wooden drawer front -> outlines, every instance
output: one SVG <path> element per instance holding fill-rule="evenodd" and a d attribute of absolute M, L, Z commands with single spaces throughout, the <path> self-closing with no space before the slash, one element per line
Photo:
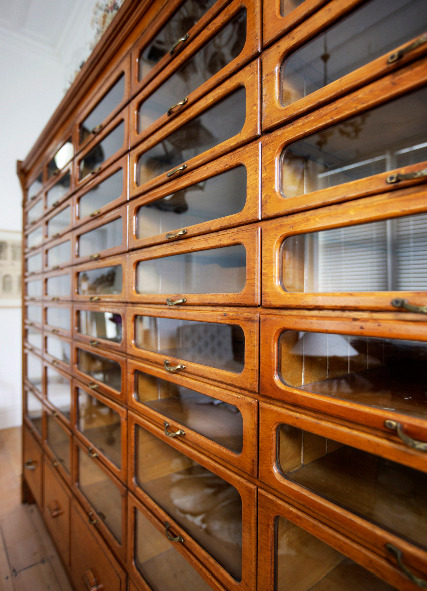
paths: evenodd
<path fill-rule="evenodd" d="M 386 77 L 371 84 L 272 133 L 263 144 L 262 159 L 266 164 L 263 179 L 263 193 L 269 196 L 262 205 L 262 216 L 267 217 L 372 195 L 392 191 L 419 183 L 425 183 L 427 154 L 423 144 L 427 129 L 421 105 L 427 101 L 426 71 L 427 60 L 418 60 Z"/>
<path fill-rule="evenodd" d="M 129 494 L 128 547 L 128 562 L 131 573 L 138 582 L 138 586 L 130 585 L 131 591 L 158 589 L 164 591 L 173 591 L 180 588 L 189 590 L 206 591 L 213 589 L 219 591 L 225 591 L 225 588 L 216 581 L 203 562 L 197 560 L 186 546 L 194 544 L 191 539 L 181 537 L 183 542 L 169 530 L 165 531 L 165 525 L 140 502 Z"/>
<path fill-rule="evenodd" d="M 60 270 L 64 267 L 71 265 L 73 261 L 72 234 L 70 233 L 64 237 L 49 243 L 49 246 L 45 248 L 45 266 L 47 271 L 54 270 Z"/>
<path fill-rule="evenodd" d="M 126 591 L 126 575 L 111 551 L 92 526 L 88 524 L 88 517 L 74 500 L 71 510 L 71 554 L 70 559 L 71 567 L 70 572 L 76 591 L 86 591 L 97 588 L 106 591 Z"/>
<path fill-rule="evenodd" d="M 39 196 L 41 191 L 43 187 L 43 172 L 41 171 L 30 183 L 27 189 L 26 194 L 26 200 L 27 204 L 33 202 Z"/>
<path fill-rule="evenodd" d="M 43 241 L 43 225 L 41 221 L 35 228 L 31 227 L 31 230 L 26 233 L 24 237 L 24 248 L 27 252 L 36 249 L 42 245 Z"/>
<path fill-rule="evenodd" d="M 125 156 L 103 172 L 96 176 L 94 180 L 85 185 L 84 190 L 79 191 L 73 198 L 74 208 L 74 227 L 79 226 L 81 223 L 90 221 L 95 218 L 120 205 L 127 200 L 127 169 L 128 157 Z"/>
<path fill-rule="evenodd" d="M 90 389 L 99 390 L 117 399 L 121 400 L 125 398 L 126 394 L 126 358 L 108 351 L 101 350 L 99 351 L 94 348 L 89 347 L 82 343 L 75 347 L 74 368 L 75 375 L 88 384 Z"/>
<path fill-rule="evenodd" d="M 43 404 L 41 399 L 33 392 L 27 387 L 25 387 L 23 400 L 24 406 L 24 417 L 31 425 L 40 437 L 41 438 L 43 434 Z"/>
<path fill-rule="evenodd" d="M 131 177 L 130 194 L 132 196 L 155 187 L 167 181 L 173 176 L 185 170 L 189 171 L 194 168 L 239 146 L 255 137 L 259 132 L 258 114 L 259 108 L 259 64 L 256 60 L 236 74 L 211 93 L 190 107 L 175 121 L 171 121 L 160 130 L 141 144 L 130 156 Z"/>
<path fill-rule="evenodd" d="M 57 137 L 55 141 L 55 145 L 50 147 L 47 152 L 46 155 L 51 158 L 46 166 L 46 178 L 49 180 L 57 176 L 63 172 L 64 168 L 72 159 L 74 155 L 74 149 L 71 136 L 64 141 L 66 134 L 62 134 L 62 139 L 58 141 Z"/>
<path fill-rule="evenodd" d="M 169 246 L 147 248 L 130 255 L 128 259 L 128 271 L 129 281 L 128 300 L 141 303 L 159 303 L 171 305 L 208 304 L 238 305 L 249 306 L 257 305 L 259 298 L 258 273 L 259 231 L 256 227 L 221 232 L 205 237 L 190 239 L 176 244 L 172 255 Z"/>
<path fill-rule="evenodd" d="M 60 368 L 69 373 L 71 373 L 72 361 L 72 344 L 70 339 L 56 335 L 47 334 L 44 335 L 44 358 L 55 366 Z"/>
<path fill-rule="evenodd" d="M 71 272 L 69 271 L 59 273 L 55 272 L 49 273 L 45 275 L 45 299 L 54 302 L 64 300 L 72 300 L 71 291 Z"/>
<path fill-rule="evenodd" d="M 376 449 L 387 457 L 419 469 L 425 469 L 427 442 L 427 413 L 423 402 L 425 361 L 427 354 L 425 323 L 384 319 L 315 317 L 305 312 L 304 316 L 278 317 L 271 316 L 261 317 L 261 393 L 289 404 L 295 405 L 340 419 L 358 429 L 362 438 L 370 437 L 375 444 Z"/>
<path fill-rule="evenodd" d="M 329 0 L 263 0 L 263 47 L 267 46 L 275 39 L 283 35 L 312 15 L 315 11 L 320 9 Z"/>
<path fill-rule="evenodd" d="M 46 207 L 48 211 L 55 208 L 62 203 L 73 190 L 72 168 L 70 164 L 63 172 L 62 171 L 46 191 Z"/>
<path fill-rule="evenodd" d="M 43 296 L 43 280 L 41 275 L 33 279 L 24 281 L 24 297 L 29 301 L 37 300 L 41 300 Z"/>
<path fill-rule="evenodd" d="M 183 50 L 170 66 L 162 71 L 132 102 L 130 109 L 132 119 L 131 130 L 131 145 L 152 133 L 226 79 L 229 75 L 242 66 L 260 50 L 260 11 L 257 0 L 233 0 L 220 14 L 188 47 Z"/>
<path fill-rule="evenodd" d="M 74 324 L 74 338 L 86 342 L 94 347 L 100 346 L 104 348 L 120 351 L 124 351 L 126 346 L 125 317 L 125 308 L 117 306 L 105 304 L 101 305 L 89 305 L 75 305 L 74 310 L 75 317 Z"/>
<path fill-rule="evenodd" d="M 172 437 L 179 439 L 204 453 L 256 476 L 257 472 L 257 454 L 256 450 L 257 432 L 257 402 L 241 395 L 191 379 L 170 375 L 166 381 L 164 372 L 128 359 L 128 407 L 147 417 Z"/>
<path fill-rule="evenodd" d="M 59 368 L 50 366 L 50 364 L 44 363 L 45 389 L 45 396 L 50 405 L 60 412 L 62 416 L 65 420 L 70 421 L 72 402 L 71 404 L 72 390 L 71 377 Z"/>
<path fill-rule="evenodd" d="M 64 478 L 69 482 L 71 478 L 71 455 L 72 437 L 71 432 L 56 416 L 55 412 L 46 411 L 46 443 L 49 450 L 54 459 L 51 463 L 54 468 L 57 468 Z"/>
<path fill-rule="evenodd" d="M 308 591 L 317 587 L 330 590 L 370 589 L 378 591 L 392 591 L 396 589 L 416 589 L 391 563 L 380 559 L 373 552 L 369 552 L 340 534 L 287 503 L 280 501 L 264 491 L 259 491 L 258 511 L 259 529 L 258 548 L 258 591 L 289 591 L 293 589 Z"/>
<path fill-rule="evenodd" d="M 43 498 L 42 497 L 42 451 L 33 435 L 31 433 L 28 427 L 24 422 L 23 429 L 23 477 L 39 507 L 42 507 Z"/>
<path fill-rule="evenodd" d="M 45 459 L 44 466 L 44 520 L 64 562 L 68 567 L 70 560 L 70 493 L 60 481 L 54 470 Z"/>
<path fill-rule="evenodd" d="M 264 306 L 382 310 L 402 309 L 402 300 L 407 300 L 411 304 L 423 306 L 426 302 L 427 276 L 427 256 L 424 239 L 427 227 L 426 199 L 427 186 L 420 186 L 383 196 L 366 199 L 355 205 L 332 206 L 318 210 L 310 215 L 298 214 L 266 223 L 263 227 L 263 291 L 262 300 Z"/>
<path fill-rule="evenodd" d="M 44 314 L 45 312 L 44 321 L 44 330 L 52 333 L 70 337 L 72 333 L 72 306 L 69 304 L 63 304 L 59 303 L 57 304 L 49 304 L 44 306 Z"/>
<path fill-rule="evenodd" d="M 123 256 L 110 258 L 104 261 L 98 262 L 93 262 L 75 267 L 73 274 L 73 288 L 74 300 L 84 300 L 93 302 L 126 301 L 125 288 L 126 284 L 125 281 L 126 255 L 121 255 Z"/>
<path fill-rule="evenodd" d="M 73 234 L 74 244 L 75 262 L 79 263 L 91 260 L 97 260 L 109 256 L 118 254 L 127 250 L 127 206 L 123 206 L 118 209 L 108 213 L 98 220 L 85 225 Z"/>
<path fill-rule="evenodd" d="M 209 163 L 202 168 L 192 172 L 138 199 L 131 201 L 129 205 L 129 247 L 132 249 L 214 231 L 258 220 L 260 205 L 259 182 L 259 158 L 260 144 L 256 142 L 233 153 L 232 157 L 226 156 Z"/>
<path fill-rule="evenodd" d="M 37 326 L 42 327 L 43 323 L 43 309 L 41 303 L 29 303 L 24 306 L 24 319 L 25 323 L 29 326 Z"/>
<path fill-rule="evenodd" d="M 24 329 L 24 342 L 27 348 L 31 351 L 35 350 L 34 352 L 41 356 L 43 355 L 43 338 L 42 331 L 36 327 L 30 326 L 27 325 Z"/>
<path fill-rule="evenodd" d="M 67 202 L 59 208 L 54 210 L 46 220 L 45 231 L 45 236 L 46 240 L 55 239 L 72 229 L 72 210 L 71 201 L 67 199 Z"/>
<path fill-rule="evenodd" d="M 407 3 L 403 9 L 405 17 L 402 18 L 402 4 L 398 2 L 383 4 L 381 0 L 373 0 L 363 3 L 358 0 L 344 3 L 334 0 L 321 10 L 316 15 L 293 32 L 292 36 L 287 36 L 263 53 L 263 71 L 268 72 L 263 87 L 263 130 L 272 127 L 337 98 L 346 92 L 370 82 L 376 78 L 404 65 L 423 54 L 427 48 L 423 42 L 427 37 L 423 36 L 424 24 L 419 17 L 423 5 L 422 0 L 413 0 Z M 414 41 L 416 45 L 412 51 L 406 51 L 407 46 L 411 46 Z M 364 31 L 354 36 L 354 31 Z M 340 58 L 338 66 L 338 53 Z"/>
<path fill-rule="evenodd" d="M 161 430 L 149 425 L 144 419 L 136 417 L 129 413 L 130 445 L 130 466 L 135 467 L 129 474 L 129 485 L 151 511 L 156 513 L 161 521 L 170 523 L 175 535 L 181 535 L 190 542 L 190 536 L 200 547 L 197 553 L 207 566 L 215 563 L 215 576 L 228 590 L 253 589 L 255 585 L 255 574 L 251 567 L 254 557 L 256 508 L 255 503 L 256 487 L 180 443 L 167 437 Z"/>
<path fill-rule="evenodd" d="M 30 227 L 38 222 L 42 217 L 44 213 L 44 194 L 34 197 L 34 202 L 31 202 L 29 206 L 24 212 L 25 227 Z"/>
<path fill-rule="evenodd" d="M 24 271 L 27 277 L 28 276 L 39 274 L 43 272 L 44 268 L 43 250 L 41 248 L 36 251 L 38 252 L 33 252 L 25 257 L 24 262 Z"/>
<path fill-rule="evenodd" d="M 427 559 L 425 532 L 427 514 L 425 493 L 427 482 L 427 474 L 372 454 L 373 446 L 362 445 L 366 450 L 353 446 L 359 444 L 361 439 L 347 427 L 321 421 L 318 416 L 312 416 L 260 403 L 260 432 L 264 433 L 260 441 L 260 479 L 281 494 L 305 507 L 306 511 L 325 522 L 333 519 L 335 528 L 383 557 L 389 562 L 393 562 L 392 555 L 386 550 L 386 544 L 400 547 L 407 559 L 407 566 L 425 574 Z"/>
<path fill-rule="evenodd" d="M 43 377 L 43 373 L 42 362 L 41 356 L 37 355 L 35 351 L 24 350 L 24 375 L 26 380 L 37 393 L 42 394 Z"/>
<path fill-rule="evenodd" d="M 236 314 L 232 311 L 197 312 L 190 310 L 180 311 L 132 307 L 127 307 L 128 348 L 126 352 L 162 366 L 165 377 L 175 372 L 188 376 L 192 375 L 205 380 L 218 381 L 248 390 L 257 391 L 258 383 L 258 314 Z"/>

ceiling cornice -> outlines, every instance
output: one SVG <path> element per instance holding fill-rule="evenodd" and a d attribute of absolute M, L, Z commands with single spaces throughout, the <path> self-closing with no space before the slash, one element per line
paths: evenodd
<path fill-rule="evenodd" d="M 22 53 L 26 53 L 29 51 L 37 54 L 45 58 L 57 61 L 59 60 L 59 55 L 53 46 L 49 45 L 40 38 L 27 32 L 24 34 L 11 30 L 0 25 L 0 36 L 2 41 L 7 45 Z"/>

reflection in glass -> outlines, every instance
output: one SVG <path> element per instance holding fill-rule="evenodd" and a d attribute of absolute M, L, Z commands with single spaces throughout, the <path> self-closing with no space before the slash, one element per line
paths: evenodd
<path fill-rule="evenodd" d="M 279 444 L 277 454 L 278 466 L 286 477 L 332 502 L 393 533 L 423 547 L 427 547 L 424 533 L 427 525 L 427 513 L 425 509 L 425 493 L 427 486 L 427 474 L 314 434 L 283 424 L 278 429 Z"/>
<path fill-rule="evenodd" d="M 38 253 L 32 256 L 26 258 L 27 273 L 40 273 L 43 269 L 43 260 L 42 253 Z"/>
<path fill-rule="evenodd" d="M 71 258 L 71 240 L 67 240 L 47 250 L 47 267 L 62 265 L 70 262 Z"/>
<path fill-rule="evenodd" d="M 31 201 L 31 199 L 37 195 L 41 189 L 43 185 L 43 174 L 44 173 L 40 172 L 39 176 L 32 182 L 28 189 L 27 196 L 27 201 Z"/>
<path fill-rule="evenodd" d="M 64 363 L 70 364 L 71 360 L 71 346 L 69 342 L 58 338 L 50 336 L 46 338 L 46 350 L 47 354 Z"/>
<path fill-rule="evenodd" d="M 203 113 L 178 128 L 156 145 L 140 156 L 138 160 L 136 179 L 139 186 L 192 158 L 237 135 L 244 126 L 246 115 L 246 89 L 241 87 Z"/>
<path fill-rule="evenodd" d="M 71 379 L 59 373 L 51 367 L 47 365 L 46 374 L 46 392 L 47 398 L 68 420 L 70 419 L 71 403 Z"/>
<path fill-rule="evenodd" d="M 80 178 L 82 179 L 88 175 L 122 148 L 124 143 L 124 123 L 122 120 L 117 126 L 96 145 L 81 159 L 79 164 Z"/>
<path fill-rule="evenodd" d="M 43 199 L 40 199 L 35 205 L 28 210 L 27 217 L 27 224 L 31 224 L 34 223 L 42 217 L 44 209 Z"/>
<path fill-rule="evenodd" d="M 123 100 L 125 87 L 125 78 L 123 73 L 93 109 L 80 126 L 80 143 L 81 143 L 92 134 L 95 129 L 108 117 L 121 102 Z"/>
<path fill-rule="evenodd" d="M 208 552 L 237 580 L 241 580 L 242 572 L 242 502 L 238 491 L 227 482 L 154 436 L 136 425 L 136 465 L 135 470 L 136 480 L 140 487 Z"/>
<path fill-rule="evenodd" d="M 409 216 L 298 235 L 286 238 L 281 247 L 282 275 L 282 285 L 288 292 L 354 292 L 377 291 L 425 291 L 427 287 L 427 213 Z"/>
<path fill-rule="evenodd" d="M 42 352 L 43 348 L 43 344 L 42 335 L 40 331 L 34 328 L 30 327 L 26 329 L 26 339 L 29 344 L 37 349 L 41 352 Z"/>
<path fill-rule="evenodd" d="M 121 196 L 123 189 L 123 170 L 121 167 L 120 169 L 103 181 L 95 186 L 78 200 L 78 217 L 81 219 L 104 207 Z"/>
<path fill-rule="evenodd" d="M 41 392 L 42 382 L 42 359 L 31 353 L 26 353 L 26 375 L 27 379 L 37 390 Z"/>
<path fill-rule="evenodd" d="M 56 153 L 53 159 L 49 162 L 48 167 L 48 178 L 49 178 L 56 174 L 73 158 L 74 154 L 74 150 L 71 138 L 69 138 Z"/>
<path fill-rule="evenodd" d="M 26 400 L 26 416 L 31 422 L 34 427 L 41 436 L 42 430 L 42 423 L 43 407 L 42 403 L 37 396 L 36 396 L 29 390 L 25 392 Z"/>
<path fill-rule="evenodd" d="M 43 230 L 42 226 L 41 226 L 36 229 L 28 233 L 27 238 L 27 247 L 30 248 L 34 248 L 41 245 L 43 241 Z"/>
<path fill-rule="evenodd" d="M 167 232 L 239 213 L 245 205 L 246 199 L 247 179 L 246 168 L 242 165 L 231 170 L 207 179 L 196 184 L 179 190 L 172 194 L 142 206 L 137 210 L 135 235 L 139 239 L 153 236 Z"/>
<path fill-rule="evenodd" d="M 121 245 L 122 241 L 122 217 L 119 218 L 78 236 L 78 256 L 81 257 L 89 256 Z"/>
<path fill-rule="evenodd" d="M 47 227 L 47 236 L 50 237 L 63 233 L 71 224 L 71 207 L 69 206 L 62 210 L 56 215 L 49 219 L 46 225 Z"/>
<path fill-rule="evenodd" d="M 60 275 L 49 277 L 46 282 L 47 286 L 47 295 L 55 297 L 67 297 L 69 300 L 71 297 L 71 285 L 70 274 Z"/>
<path fill-rule="evenodd" d="M 367 2 L 290 55 L 282 65 L 281 74 L 281 99 L 284 107 L 340 78 L 410 40 L 424 32 L 425 24 L 420 17 L 424 8 L 423 0 L 373 0 Z"/>
<path fill-rule="evenodd" d="M 122 343 L 122 326 L 123 322 L 122 315 L 118 313 L 97 311 L 82 310 L 78 310 L 77 315 L 77 331 L 82 334 L 90 337 L 103 339 L 117 343 Z"/>
<path fill-rule="evenodd" d="M 293 10 L 304 2 L 306 1 L 304 0 L 280 0 L 280 10 L 281 16 L 286 16 Z"/>
<path fill-rule="evenodd" d="M 242 452 L 243 440 L 243 423 L 242 416 L 238 408 L 233 405 L 171 382 L 150 375 L 140 371 L 135 371 L 135 399 L 139 402 L 160 413 L 167 418 L 180 424 L 237 453 Z"/>
<path fill-rule="evenodd" d="M 27 296 L 30 297 L 37 298 L 41 298 L 42 296 L 43 287 L 42 280 L 37 279 L 39 280 L 26 281 L 27 291 Z"/>
<path fill-rule="evenodd" d="M 122 265 L 117 265 L 115 266 L 91 269 L 78 273 L 78 293 L 82 295 L 105 294 L 120 294 L 122 291 Z"/>
<path fill-rule="evenodd" d="M 70 436 L 51 415 L 47 414 L 47 442 L 49 447 L 58 461 L 65 469 L 69 474 L 71 470 L 70 453 Z"/>
<path fill-rule="evenodd" d="M 427 87 L 425 87 L 340 123 L 322 131 L 306 137 L 286 147 L 281 156 L 280 185 L 281 194 L 287 198 L 294 197 L 402 167 L 421 162 L 427 159 L 427 120 L 424 116 L 424 106 L 427 101 Z"/>
<path fill-rule="evenodd" d="M 70 188 L 71 184 L 71 176 L 70 172 L 68 172 L 58 180 L 46 194 L 46 202 L 48 208 L 52 207 L 55 203 L 60 201 Z"/>
<path fill-rule="evenodd" d="M 26 307 L 26 317 L 28 321 L 39 323 L 42 323 L 42 310 L 41 306 L 34 305 L 30 305 Z"/>
<path fill-rule="evenodd" d="M 103 383 L 107 386 L 114 389 L 120 393 L 121 391 L 121 369 L 120 364 L 107 358 L 81 349 L 77 349 L 77 368 L 82 372 L 88 375 L 92 378 Z"/>
<path fill-rule="evenodd" d="M 136 269 L 136 292 L 143 294 L 168 294 L 179 293 L 196 294 L 239 293 L 244 289 L 246 282 L 246 251 L 243 245 L 239 244 L 231 246 L 200 251 L 196 251 L 153 259 L 144 260 L 138 263 Z"/>
<path fill-rule="evenodd" d="M 67 330 L 71 330 L 71 312 L 69 308 L 57 307 L 50 306 L 46 308 L 46 322 L 49 327 L 57 328 Z"/>

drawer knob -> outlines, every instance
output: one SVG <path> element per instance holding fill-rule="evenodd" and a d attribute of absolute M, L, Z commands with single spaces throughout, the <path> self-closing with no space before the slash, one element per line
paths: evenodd
<path fill-rule="evenodd" d="M 91 134 L 95 135 L 100 132 L 103 126 L 102 122 L 101 124 L 100 124 L 96 126 L 91 130 Z"/>
<path fill-rule="evenodd" d="M 180 44 L 181 44 L 188 40 L 189 36 L 189 35 L 187 32 L 186 34 L 178 39 L 172 46 L 169 51 L 170 55 L 173 55 L 176 50 Z"/>
<path fill-rule="evenodd" d="M 88 514 L 89 519 L 88 521 L 90 525 L 95 525 L 99 524 L 99 520 L 97 519 L 92 511 L 91 510 Z"/>
<path fill-rule="evenodd" d="M 95 448 L 89 447 L 88 452 L 88 456 L 91 458 L 98 458 L 99 456 L 99 454 L 93 449 Z"/>
<path fill-rule="evenodd" d="M 91 172 L 90 174 L 95 175 L 99 172 L 100 172 L 101 168 L 101 166 L 97 166 L 99 167 L 94 168 Z"/>
<path fill-rule="evenodd" d="M 99 301 L 100 299 L 100 297 L 98 296 L 91 296 L 90 299 L 90 301 Z"/>
<path fill-rule="evenodd" d="M 101 254 L 99 253 L 95 253 L 97 254 L 90 255 L 90 259 L 92 260 L 96 260 L 100 258 Z"/>
<path fill-rule="evenodd" d="M 175 438 L 181 436 L 185 436 L 185 431 L 181 429 L 178 430 L 174 432 L 168 431 L 169 423 L 165 421 L 164 424 L 164 434 L 171 438 Z"/>
<path fill-rule="evenodd" d="M 402 552 L 400 549 L 389 543 L 385 545 L 387 551 L 394 555 L 400 568 L 404 573 L 410 581 L 411 580 L 416 585 L 421 588 L 427 588 L 427 580 L 422 579 L 416 576 L 411 572 L 409 568 L 404 565 L 402 558 Z"/>
<path fill-rule="evenodd" d="M 98 209 L 94 211 L 90 214 L 90 217 L 95 217 L 97 216 L 101 213 L 101 209 Z"/>
<path fill-rule="evenodd" d="M 165 527 L 165 533 L 168 540 L 175 542 L 179 542 L 183 543 L 184 542 L 184 538 L 181 536 L 172 536 L 168 533 L 170 528 L 170 524 L 167 522 L 164 523 Z"/>
<path fill-rule="evenodd" d="M 96 346 L 100 344 L 100 341 L 98 340 L 90 340 L 89 342 L 91 346 Z"/>
<path fill-rule="evenodd" d="M 391 174 L 386 177 L 386 184 L 395 184 L 406 180 L 423 179 L 427 177 L 427 169 L 422 170 L 417 172 L 413 172 L 404 174 L 402 173 L 397 173 Z"/>
<path fill-rule="evenodd" d="M 99 389 L 100 385 L 94 382 L 90 382 L 89 384 L 89 388 L 93 390 L 95 390 Z"/>
<path fill-rule="evenodd" d="M 400 423 L 393 420 L 387 419 L 384 423 L 385 427 L 396 432 L 399 437 L 406 445 L 419 451 L 427 452 L 427 442 L 418 441 L 410 437 L 403 432 L 402 426 Z"/>
<path fill-rule="evenodd" d="M 51 517 L 54 518 L 58 517 L 63 514 L 63 511 L 60 506 L 58 502 L 59 501 L 53 500 L 47 506 L 49 512 Z"/>
<path fill-rule="evenodd" d="M 181 106 L 185 105 L 188 101 L 188 99 L 187 97 L 185 98 L 173 105 L 168 109 L 167 114 L 169 116 L 172 114 L 174 109 Z"/>
<path fill-rule="evenodd" d="M 183 369 L 185 369 L 185 365 L 181 364 L 176 365 L 174 366 L 170 365 L 169 359 L 164 361 L 164 366 L 167 371 L 173 373 Z"/>
<path fill-rule="evenodd" d="M 95 575 L 91 569 L 87 569 L 89 570 L 84 571 L 82 578 L 86 588 L 89 591 L 102 591 L 100 590 L 105 588 L 104 587 L 100 585 Z"/>
<path fill-rule="evenodd" d="M 170 240 L 187 234 L 187 230 L 186 229 L 182 229 L 176 232 L 166 234 L 166 239 Z"/>
<path fill-rule="evenodd" d="M 409 312 L 416 313 L 427 314 L 427 306 L 419 306 L 411 304 L 405 299 L 396 298 L 391 301 L 391 305 L 396 308 L 402 309 Z"/>
<path fill-rule="evenodd" d="M 399 60 L 405 55 L 410 52 L 427 42 L 427 34 L 423 34 L 423 35 L 409 44 L 405 47 L 401 49 L 390 54 L 387 60 L 387 63 L 390 64 L 394 63 Z"/>
<path fill-rule="evenodd" d="M 177 173 L 182 171 L 186 169 L 187 168 L 187 164 L 184 164 L 167 173 L 167 176 L 168 178 L 176 174 Z"/>
<path fill-rule="evenodd" d="M 24 465 L 25 469 L 33 471 L 36 469 L 37 463 L 36 461 L 32 460 L 27 460 Z"/>
<path fill-rule="evenodd" d="M 166 301 L 168 306 L 169 306 L 179 305 L 187 302 L 186 298 L 182 298 L 175 300 L 170 299 L 172 298 L 167 298 L 167 300 Z"/>

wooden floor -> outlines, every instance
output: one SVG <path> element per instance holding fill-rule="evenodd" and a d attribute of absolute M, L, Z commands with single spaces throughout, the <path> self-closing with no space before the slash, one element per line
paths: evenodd
<path fill-rule="evenodd" d="M 0 591 L 72 591 L 66 575 L 56 551 L 44 525 L 36 505 L 22 505 L 20 501 L 21 441 L 21 428 L 16 428 L 0 430 Z"/>

